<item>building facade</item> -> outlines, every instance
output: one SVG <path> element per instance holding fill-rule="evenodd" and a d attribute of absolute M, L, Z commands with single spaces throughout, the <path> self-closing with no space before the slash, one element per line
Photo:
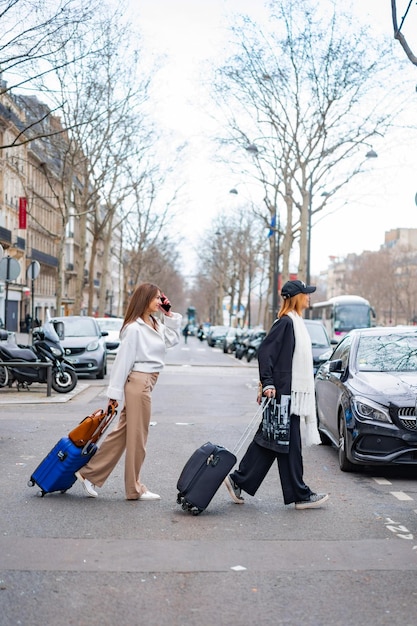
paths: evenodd
<path fill-rule="evenodd" d="M 58 117 L 51 115 L 47 106 L 30 96 L 14 96 L 5 90 L 6 86 L 0 79 L 0 243 L 3 257 L 0 262 L 0 322 L 10 331 L 26 330 L 27 318 L 42 322 L 49 315 L 86 314 L 89 309 L 95 314 L 100 314 L 100 301 L 104 303 L 103 314 L 122 315 L 123 273 L 120 229 L 113 229 L 106 284 L 101 280 L 103 274 L 101 265 L 105 256 L 104 242 L 100 239 L 96 242 L 97 254 L 94 260 L 93 277 L 89 270 L 92 245 L 88 215 L 80 216 L 77 212 L 77 197 L 88 183 L 79 172 L 69 167 L 67 158 L 71 148 L 70 141 Z M 81 244 L 85 239 L 85 253 L 81 254 Z M 94 287 L 91 306 L 91 280 Z"/>

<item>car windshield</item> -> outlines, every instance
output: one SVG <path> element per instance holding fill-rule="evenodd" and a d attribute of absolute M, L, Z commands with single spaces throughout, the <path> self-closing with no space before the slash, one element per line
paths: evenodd
<path fill-rule="evenodd" d="M 74 319 L 68 318 L 64 318 L 65 332 L 65 337 L 80 337 L 97 336 L 97 329 L 94 320 L 86 318 L 81 318 Z"/>
<path fill-rule="evenodd" d="M 307 322 L 306 326 L 310 336 L 313 347 L 328 347 L 329 343 L 324 327 L 320 324 L 308 324 Z"/>
<path fill-rule="evenodd" d="M 358 369 L 362 371 L 377 371 L 381 372 L 398 371 L 402 372 L 413 371 L 417 371 L 417 331 L 416 334 L 400 334 L 394 333 L 386 335 L 374 336 L 362 336 L 359 341 L 357 356 Z"/>
<path fill-rule="evenodd" d="M 342 304 L 335 307 L 334 328 L 339 332 L 347 332 L 355 328 L 365 328 L 370 326 L 369 306 L 361 304 Z"/>
<path fill-rule="evenodd" d="M 102 320 L 98 320 L 99 325 L 102 330 L 111 331 L 120 331 L 121 327 L 123 323 L 123 319 L 117 319 L 107 318 L 109 319 Z"/>

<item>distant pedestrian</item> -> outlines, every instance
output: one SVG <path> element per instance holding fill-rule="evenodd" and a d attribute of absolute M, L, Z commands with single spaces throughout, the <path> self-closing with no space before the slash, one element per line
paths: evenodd
<path fill-rule="evenodd" d="M 275 398 L 280 405 L 288 402 L 289 425 L 286 450 L 282 451 L 283 445 L 277 434 L 278 428 L 266 430 L 261 424 L 241 461 L 238 469 L 225 478 L 225 484 L 233 501 L 239 504 L 245 503 L 241 493 L 243 490 L 254 496 L 275 460 L 277 461 L 285 505 L 295 503 L 295 509 L 317 508 L 329 499 L 327 494 L 316 494 L 304 483 L 300 423 L 300 419 L 305 420 L 307 443 L 320 443 L 316 420 L 314 390 L 313 365 L 311 341 L 303 320 L 301 314 L 309 305 L 309 294 L 315 291 L 316 287 L 306 285 L 299 280 L 285 282 L 281 292 L 283 302 L 278 317 L 259 349 L 258 359 L 261 390 L 258 394 L 258 402 L 262 402 L 262 395 L 267 398 Z"/>
<path fill-rule="evenodd" d="M 184 337 L 184 343 L 187 344 L 187 341 L 189 333 L 189 324 L 187 323 L 183 329 L 182 333 Z"/>
<path fill-rule="evenodd" d="M 28 333 L 30 332 L 32 323 L 32 318 L 30 314 L 28 312 L 25 317 L 25 332 Z"/>
<path fill-rule="evenodd" d="M 149 283 L 143 283 L 136 288 L 130 300 L 120 333 L 121 343 L 112 368 L 107 394 L 110 402 L 115 400 L 119 402 L 124 398 L 124 405 L 115 428 L 105 439 L 97 452 L 91 460 L 75 474 L 89 497 L 97 497 L 96 486 L 101 488 L 125 451 L 125 470 L 124 475 L 126 500 L 148 501 L 161 499 L 159 495 L 148 490 L 141 480 L 140 473 L 145 459 L 148 434 L 151 415 L 151 393 L 157 381 L 159 372 L 163 369 L 166 349 L 179 343 L 182 315 L 172 312 L 170 302 L 156 285 Z M 164 323 L 156 318 L 156 313 L 163 313 Z"/>

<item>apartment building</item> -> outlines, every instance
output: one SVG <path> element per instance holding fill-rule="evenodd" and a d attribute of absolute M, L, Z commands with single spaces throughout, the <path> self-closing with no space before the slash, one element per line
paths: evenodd
<path fill-rule="evenodd" d="M 99 313 L 100 302 L 104 302 L 103 314 L 120 315 L 123 290 L 123 274 L 120 229 L 114 229 L 106 285 L 101 281 L 104 252 L 102 240 L 97 242 L 98 253 L 94 261 L 92 277 L 88 268 L 92 245 L 87 216 L 81 217 L 77 214 L 77 197 L 82 194 L 86 184 L 81 173 L 72 167 L 68 159 L 72 147 L 58 117 L 51 114 L 47 106 L 33 96 L 16 96 L 4 90 L 6 84 L 0 80 L 0 242 L 3 252 L 3 259 L 0 263 L 0 319 L 8 330 L 15 331 L 22 330 L 27 316 L 43 321 L 47 315 Z"/>

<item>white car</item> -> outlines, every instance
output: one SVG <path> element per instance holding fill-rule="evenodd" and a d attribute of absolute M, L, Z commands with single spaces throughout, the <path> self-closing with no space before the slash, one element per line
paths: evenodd
<path fill-rule="evenodd" d="M 106 349 L 108 355 L 116 355 L 120 344 L 120 330 L 122 326 L 123 322 L 123 318 L 109 317 L 104 317 L 102 318 L 96 318 L 101 330 L 107 332 L 108 334 L 106 337 Z"/>

